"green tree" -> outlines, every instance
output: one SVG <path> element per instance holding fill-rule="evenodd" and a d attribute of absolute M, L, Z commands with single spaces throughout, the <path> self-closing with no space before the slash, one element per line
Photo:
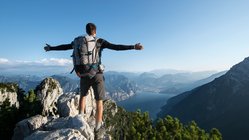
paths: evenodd
<path fill-rule="evenodd" d="M 218 129 L 214 128 L 212 130 L 211 128 L 210 135 L 210 139 L 213 140 L 218 140 L 222 139 L 222 136 Z"/>
<path fill-rule="evenodd" d="M 37 97 L 34 91 L 34 90 L 31 89 L 28 93 L 28 94 L 25 95 L 23 101 L 22 99 L 23 104 L 20 108 L 20 109 L 22 112 L 23 117 L 25 118 L 33 116 L 37 114 L 40 114 L 41 112 L 41 106 L 40 102 L 39 102 Z"/>
<path fill-rule="evenodd" d="M 13 131 L 16 123 L 18 120 L 18 112 L 17 108 L 13 105 L 11 106 L 9 99 L 6 99 L 0 106 L 0 133 L 1 139 L 11 139 L 12 134 L 13 136 Z"/>
<path fill-rule="evenodd" d="M 222 136 L 218 129 L 213 129 L 209 132 L 211 133 L 206 133 L 204 130 L 199 128 L 197 124 L 193 121 L 187 124 L 188 125 L 183 125 L 179 120 L 179 119 L 171 117 L 172 116 L 166 116 L 165 118 L 157 120 L 154 125 L 153 125 L 152 121 L 149 116 L 148 112 L 143 113 L 139 110 L 135 112 L 127 112 L 123 109 L 119 107 L 118 112 L 115 116 L 108 118 L 107 117 L 108 122 L 108 126 L 113 126 L 113 128 L 109 132 L 115 140 L 221 140 Z"/>
<path fill-rule="evenodd" d="M 30 90 L 26 95 L 25 92 L 20 88 L 19 88 L 17 84 L 5 83 L 0 83 L 0 90 L 10 92 L 16 92 L 19 103 L 19 108 L 13 105 L 11 105 L 9 99 L 6 99 L 0 106 L 0 133 L 1 139 L 11 139 L 12 135 L 13 135 L 13 131 L 16 123 L 28 117 L 33 116 L 37 114 L 41 113 L 41 105 L 39 101 L 37 100 L 36 93 L 35 94 L 34 90 Z"/>

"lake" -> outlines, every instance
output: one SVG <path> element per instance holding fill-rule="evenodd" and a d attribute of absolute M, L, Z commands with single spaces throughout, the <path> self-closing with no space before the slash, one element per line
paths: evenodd
<path fill-rule="evenodd" d="M 167 103 L 167 100 L 175 95 L 170 94 L 166 94 L 154 93 L 142 92 L 144 93 L 138 93 L 134 96 L 128 99 L 123 101 L 117 102 L 117 106 L 118 105 L 124 108 L 128 111 L 136 111 L 139 109 L 143 112 L 148 111 L 150 115 L 150 116 L 153 120 L 157 118 L 157 113 L 159 113 L 161 109 L 160 108 Z"/>

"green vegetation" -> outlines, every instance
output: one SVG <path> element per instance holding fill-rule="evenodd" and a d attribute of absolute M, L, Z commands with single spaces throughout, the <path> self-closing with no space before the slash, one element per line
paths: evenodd
<path fill-rule="evenodd" d="M 116 104 L 112 102 L 106 102 L 104 117 L 107 128 L 110 128 L 108 132 L 114 140 L 222 140 L 222 135 L 217 129 L 213 128 L 210 132 L 206 132 L 202 129 L 198 127 L 196 123 L 193 121 L 185 125 L 181 123 L 178 119 L 170 116 L 160 119 L 153 123 L 149 116 L 147 112 L 144 113 L 139 110 L 136 112 L 128 112 L 122 108 L 118 107 L 117 113 L 111 111 L 116 108 Z M 1 139 L 11 139 L 15 125 L 18 122 L 26 118 L 33 116 L 37 114 L 41 114 L 41 106 L 34 91 L 35 90 L 30 90 L 26 95 L 23 90 L 19 89 L 17 85 L 16 89 L 20 106 L 18 110 L 15 106 L 11 106 L 9 100 L 4 101 L 2 105 L 0 105 L 0 133 Z"/>
<path fill-rule="evenodd" d="M 52 90 L 56 88 L 57 84 L 50 78 L 48 79 L 49 81 L 48 80 L 49 85 L 47 86 L 49 86 L 47 91 L 50 92 L 54 91 Z"/>
<path fill-rule="evenodd" d="M 0 87 L 2 94 L 6 88 L 7 93 L 8 92 L 16 92 L 18 89 L 18 85 L 13 83 L 0 83 Z"/>
<path fill-rule="evenodd" d="M 13 130 L 17 121 L 18 121 L 18 110 L 13 104 L 11 107 L 9 100 L 10 99 L 6 99 L 0 106 L 0 133 L 1 139 L 11 139 L 11 137 L 13 134 Z"/>
<path fill-rule="evenodd" d="M 109 132 L 115 140 L 221 140 L 222 138 L 221 134 L 218 130 L 214 128 L 207 134 L 203 129 L 199 128 L 195 122 L 193 121 L 186 125 L 183 125 L 177 118 L 173 118 L 170 116 L 166 116 L 165 118 L 157 120 L 154 125 L 147 112 L 143 113 L 141 111 L 133 112 L 126 112 L 123 108 L 119 108 L 115 116 L 112 116 L 106 119 L 106 123 L 107 127 L 114 126 Z"/>
<path fill-rule="evenodd" d="M 40 102 L 39 102 L 37 97 L 34 91 L 35 90 L 31 90 L 28 92 L 29 93 L 25 95 L 23 99 L 22 106 L 21 104 L 20 109 L 23 113 L 22 112 L 23 118 L 27 118 L 41 113 L 41 109 L 42 109 Z"/>
<path fill-rule="evenodd" d="M 12 135 L 13 135 L 13 131 L 16 123 L 24 119 L 41 113 L 41 106 L 39 102 L 38 103 L 36 95 L 34 91 L 35 90 L 31 90 L 27 93 L 29 94 L 25 94 L 23 90 L 21 89 L 16 85 L 16 89 L 20 106 L 19 108 L 13 105 L 11 106 L 8 98 L 0 105 L 0 133 L 1 139 L 11 139 Z M 5 88 L 11 86 L 9 87 L 14 87 L 7 84 L 1 84 L 1 86 Z"/>

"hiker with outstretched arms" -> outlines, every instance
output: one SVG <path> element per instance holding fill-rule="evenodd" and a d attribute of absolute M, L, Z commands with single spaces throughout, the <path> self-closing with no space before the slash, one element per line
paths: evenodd
<path fill-rule="evenodd" d="M 105 88 L 103 74 L 104 68 L 101 62 L 101 56 L 103 49 L 107 48 L 114 50 L 131 50 L 133 49 L 138 50 L 142 50 L 143 46 L 139 43 L 132 45 L 116 45 L 109 42 L 103 39 L 96 37 L 96 26 L 92 23 L 88 23 L 86 26 L 86 31 L 87 35 L 78 37 L 73 40 L 70 44 L 65 44 L 57 46 L 51 46 L 47 44 L 44 48 L 46 51 L 61 50 L 69 50 L 73 49 L 72 58 L 73 56 L 74 69 L 77 75 L 80 79 L 80 97 L 79 110 L 79 114 L 84 114 L 85 110 L 86 96 L 91 85 L 93 89 L 96 101 L 97 108 L 96 117 L 96 123 L 95 132 L 98 133 L 103 124 L 102 120 L 103 114 L 103 100 L 105 96 Z"/>

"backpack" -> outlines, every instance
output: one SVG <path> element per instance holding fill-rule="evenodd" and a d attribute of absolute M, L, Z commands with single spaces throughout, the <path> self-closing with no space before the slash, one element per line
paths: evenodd
<path fill-rule="evenodd" d="M 87 77 L 92 78 L 99 72 L 100 58 L 99 53 L 101 45 L 100 43 L 97 43 L 98 40 L 99 39 L 92 36 L 87 35 L 85 36 L 80 36 L 74 39 L 73 44 L 73 51 L 72 56 L 74 67 L 74 68 L 71 73 L 74 71 L 82 77 Z"/>

